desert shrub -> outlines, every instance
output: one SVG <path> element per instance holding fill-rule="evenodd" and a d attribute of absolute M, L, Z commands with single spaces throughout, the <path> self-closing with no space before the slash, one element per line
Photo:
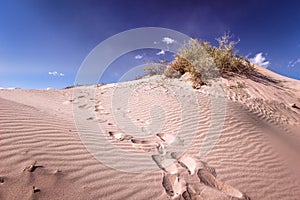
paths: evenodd
<path fill-rule="evenodd" d="M 179 55 L 176 55 L 175 59 L 171 64 L 170 66 L 181 74 L 181 75 L 185 73 L 185 72 L 189 72 L 193 66 L 192 66 L 191 62 L 190 62 L 185 58 Z"/>
<path fill-rule="evenodd" d="M 135 79 L 137 80 L 149 76 L 159 75 L 163 75 L 165 72 L 167 67 L 170 62 L 170 61 L 163 59 L 159 59 L 161 60 L 153 61 L 145 61 L 146 63 L 146 67 L 144 67 L 144 75 L 137 76 Z"/>
<path fill-rule="evenodd" d="M 180 77 L 182 74 L 180 72 L 169 66 L 168 66 L 164 72 L 164 75 L 168 78 L 180 78 Z"/>
<path fill-rule="evenodd" d="M 146 77 L 148 75 L 152 76 L 155 75 L 160 75 L 164 74 L 164 72 L 166 68 L 166 66 L 157 64 L 158 65 L 154 64 L 150 64 L 152 65 L 149 65 L 144 68 L 144 72 L 146 73 Z"/>
<path fill-rule="evenodd" d="M 214 61 L 216 66 L 219 70 L 222 75 L 225 74 L 233 75 L 236 74 L 244 74 L 251 73 L 254 69 L 250 62 L 246 60 L 246 59 L 242 57 L 237 55 L 238 51 L 235 49 L 235 45 L 240 41 L 235 41 L 231 40 L 233 36 L 228 33 L 226 33 L 221 37 L 216 39 L 218 42 L 218 47 L 216 47 L 212 46 L 209 42 L 203 42 L 203 45 L 208 54 L 212 57 Z"/>
<path fill-rule="evenodd" d="M 182 74 L 188 72 L 190 73 L 192 77 L 192 81 L 194 82 L 194 87 L 199 87 L 199 85 L 203 85 L 208 79 L 215 77 L 218 72 L 213 66 L 214 64 L 212 59 L 211 58 L 207 53 L 200 40 L 194 39 L 192 39 L 189 41 L 180 48 L 177 55 L 176 56 L 175 60 L 170 64 L 171 67 Z"/>
<path fill-rule="evenodd" d="M 182 46 L 179 50 L 174 61 L 170 65 L 170 67 L 182 74 L 188 72 L 191 74 L 193 81 L 196 85 L 202 85 L 206 83 L 209 79 L 217 78 L 221 75 L 230 74 L 228 75 L 240 74 L 244 74 L 251 73 L 254 69 L 252 65 L 246 59 L 242 57 L 237 55 L 237 50 L 235 50 L 235 46 L 239 41 L 231 41 L 232 36 L 226 33 L 221 37 L 217 39 L 219 45 L 216 47 L 212 46 L 209 42 L 204 42 L 197 39 L 192 39 Z"/>

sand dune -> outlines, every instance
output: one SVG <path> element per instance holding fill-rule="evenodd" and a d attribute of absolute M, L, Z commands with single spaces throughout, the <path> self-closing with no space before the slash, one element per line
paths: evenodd
<path fill-rule="evenodd" d="M 61 90 L 0 90 L 0 199 L 187 199 L 281 199 L 285 200 L 300 199 L 300 175 L 298 171 L 300 167 L 300 133 L 299 128 L 300 110 L 291 104 L 300 105 L 300 81 L 284 77 L 257 66 L 260 75 L 249 78 L 242 77 L 222 78 L 222 92 L 213 90 L 211 85 L 204 86 L 199 90 L 194 90 L 182 80 L 154 77 L 123 83 L 72 88 Z"/>

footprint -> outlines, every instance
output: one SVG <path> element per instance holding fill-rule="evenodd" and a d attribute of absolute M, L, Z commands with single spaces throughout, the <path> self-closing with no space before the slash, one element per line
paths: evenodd
<path fill-rule="evenodd" d="M 57 168 L 54 172 L 55 175 L 62 175 L 62 171 L 58 169 Z"/>
<path fill-rule="evenodd" d="M 186 190 L 182 195 L 185 200 L 188 200 L 190 198 L 192 200 L 203 200 L 203 199 L 200 194 L 197 193 L 192 185 L 187 183 L 186 188 Z"/>
<path fill-rule="evenodd" d="M 186 183 L 184 179 L 180 179 L 177 175 L 176 178 L 174 182 L 174 186 L 173 188 L 174 194 L 174 198 L 179 197 L 181 196 L 184 191 Z"/>
<path fill-rule="evenodd" d="M 148 140 L 136 139 L 132 138 L 134 139 L 131 139 L 131 142 L 135 144 L 155 144 L 153 143 L 157 144 L 156 143 Z"/>
<path fill-rule="evenodd" d="M 239 199 L 250 200 L 250 198 L 246 195 L 241 192 L 237 189 L 226 183 L 219 180 L 215 178 L 215 176 L 205 169 L 199 169 L 197 173 L 198 176 L 200 180 L 200 182 L 204 183 L 204 184 L 213 188 L 217 189 L 222 192 L 229 196 L 234 197 Z"/>
<path fill-rule="evenodd" d="M 2 185 L 5 181 L 5 178 L 4 177 L 0 177 L 0 182 Z"/>
<path fill-rule="evenodd" d="M 149 140 L 136 139 L 132 138 L 131 140 L 133 147 L 143 150 L 148 152 L 156 150 L 159 148 L 159 144 L 153 141 Z"/>
<path fill-rule="evenodd" d="M 168 144 L 179 144 L 183 145 L 183 140 L 176 136 L 172 134 L 164 133 L 160 133 L 156 134 L 157 137 L 164 142 L 166 142 Z"/>
<path fill-rule="evenodd" d="M 106 115 L 111 114 L 109 112 L 101 111 L 98 113 L 101 114 Z"/>
<path fill-rule="evenodd" d="M 177 175 L 172 175 L 164 173 L 163 175 L 163 179 L 162 184 L 167 194 L 172 197 L 174 196 L 174 191 L 172 185 L 173 180 L 174 182 L 173 178 L 174 179 L 173 177 Z"/>
<path fill-rule="evenodd" d="M 197 159 L 194 158 L 186 155 L 180 156 L 182 155 L 176 152 L 172 152 L 171 155 L 171 157 L 177 160 L 180 165 L 184 168 L 188 170 L 188 172 L 190 175 L 194 175 L 196 173 L 196 169 L 200 167 L 198 163 L 200 162 L 198 161 L 197 163 Z M 201 164 L 203 165 L 202 161 Z"/>
<path fill-rule="evenodd" d="M 178 179 L 180 178 L 175 174 L 171 174 L 163 173 L 163 179 L 162 184 L 167 194 L 173 199 L 181 196 L 185 183 L 186 182 L 182 179 Z"/>
<path fill-rule="evenodd" d="M 180 154 L 177 152 L 172 152 L 171 155 L 172 158 L 177 159 L 179 164 L 183 167 L 187 169 L 190 175 L 194 175 L 196 173 L 196 169 L 204 169 L 208 170 L 215 178 L 217 175 L 215 169 L 215 168 L 208 166 L 207 163 L 196 158 L 185 155 Z"/>
<path fill-rule="evenodd" d="M 78 106 L 78 108 L 84 108 L 88 105 L 86 104 Z"/>
<path fill-rule="evenodd" d="M 157 165 L 158 167 L 166 172 L 166 173 L 171 174 L 177 174 L 178 172 L 178 168 L 176 164 L 176 160 L 172 159 L 168 159 L 164 157 L 166 156 L 158 155 L 152 155 L 153 162 L 154 161 Z"/>
<path fill-rule="evenodd" d="M 158 153 L 162 155 L 166 155 L 167 152 L 166 151 L 165 146 L 161 143 L 159 143 L 157 147 L 157 149 Z"/>
<path fill-rule="evenodd" d="M 179 164 L 183 167 L 187 169 L 190 175 L 194 175 L 196 171 L 197 165 L 196 161 L 191 157 L 187 156 L 183 156 L 179 159 L 178 160 Z"/>
<path fill-rule="evenodd" d="M 165 170 L 163 164 L 162 166 L 163 159 L 164 161 L 164 156 L 160 155 L 153 155 L 151 156 L 153 160 L 157 165 L 160 169 Z"/>
<path fill-rule="evenodd" d="M 107 122 L 107 119 L 105 119 L 95 118 L 97 119 L 99 123 L 103 123 Z"/>
<path fill-rule="evenodd" d="M 102 105 L 96 105 L 95 107 L 95 111 L 103 111 L 104 109 Z"/>
<path fill-rule="evenodd" d="M 32 188 L 32 192 L 35 193 L 42 191 L 34 186 Z"/>
<path fill-rule="evenodd" d="M 200 182 L 201 182 L 208 186 L 215 188 L 219 188 L 217 187 L 220 186 L 221 182 L 220 184 L 219 182 L 208 170 L 204 169 L 199 169 L 197 173 L 198 178 L 199 176 Z"/>
<path fill-rule="evenodd" d="M 192 200 L 192 196 L 191 195 L 188 191 L 184 191 L 182 194 L 183 199 L 186 200 Z"/>
<path fill-rule="evenodd" d="M 108 132 L 110 136 L 120 141 L 127 140 L 131 140 L 132 138 L 132 136 L 128 135 L 125 134 L 120 132 L 114 133 L 110 131 Z"/>
<path fill-rule="evenodd" d="M 217 177 L 217 174 L 215 168 L 208 166 L 206 162 L 201 161 L 201 162 L 203 165 L 204 169 L 208 170 L 214 177 Z"/>
<path fill-rule="evenodd" d="M 177 160 L 180 159 L 180 157 L 183 155 L 177 152 L 171 152 L 171 157 Z"/>
<path fill-rule="evenodd" d="M 37 161 L 35 161 L 35 162 L 30 165 L 31 166 L 26 166 L 23 170 L 23 171 L 27 171 L 26 170 L 30 172 L 34 172 L 37 168 L 42 168 L 44 167 L 40 165 L 36 165 L 37 163 Z"/>

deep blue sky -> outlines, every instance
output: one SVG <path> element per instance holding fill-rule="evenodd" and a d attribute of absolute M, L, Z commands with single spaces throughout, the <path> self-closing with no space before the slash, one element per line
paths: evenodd
<path fill-rule="evenodd" d="M 268 0 L 262 1 L 256 0 L 240 1 L 236 0 L 192 1 L 173 0 L 173 1 L 113 0 L 108 1 L 70 0 L 0 0 L 0 87 L 43 88 L 61 88 L 69 85 L 73 85 L 77 71 L 85 58 L 92 49 L 102 41 L 115 34 L 133 28 L 153 26 L 173 29 L 193 37 L 197 37 L 215 43 L 214 39 L 229 30 L 241 41 L 237 46 L 241 55 L 253 57 L 259 53 L 262 57 L 255 58 L 269 62 L 268 68 L 274 71 L 287 76 L 300 79 L 300 1 L 274 1 Z M 125 62 L 136 65 L 148 56 L 152 58 L 156 56 L 156 51 L 150 51 L 145 53 L 137 52 L 131 54 L 132 61 Z M 124 72 L 115 65 L 106 76 L 105 81 L 116 81 Z M 143 59 L 135 59 L 135 55 L 142 54 Z M 48 74 L 56 70 L 57 74 Z M 127 71 L 131 66 L 126 66 Z"/>

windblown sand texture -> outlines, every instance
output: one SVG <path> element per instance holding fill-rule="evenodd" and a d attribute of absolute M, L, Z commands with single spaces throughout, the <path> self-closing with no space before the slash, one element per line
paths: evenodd
<path fill-rule="evenodd" d="M 250 78 L 240 77 L 222 78 L 224 95 L 224 101 L 212 102 L 213 97 L 222 98 L 219 93 L 211 90 L 209 84 L 194 92 L 196 99 L 191 93 L 183 79 L 168 79 L 158 76 L 125 83 L 81 87 L 58 90 L 0 90 L 0 199 L 6 200 L 21 199 L 102 199 L 106 200 L 129 199 L 192 199 L 215 200 L 219 199 L 290 200 L 300 199 L 300 130 L 299 126 L 300 112 L 300 81 L 283 77 L 266 69 L 256 66 L 258 74 Z M 92 136 L 97 145 L 97 132 L 87 125 L 91 122 L 96 123 L 103 133 L 99 139 L 104 139 L 113 147 L 100 154 L 104 159 L 118 160 L 119 166 L 124 166 L 122 171 L 105 165 L 87 149 L 81 140 L 82 132 Z M 136 161 L 136 171 L 145 168 L 144 173 L 130 173 L 126 171 L 129 161 L 124 158 L 113 158 L 115 149 L 146 157 Z M 215 136 L 214 131 L 210 126 L 225 123 L 214 146 L 205 156 L 200 156 L 199 151 L 206 147 L 204 141 Z M 80 122 L 88 126 L 79 128 L 74 119 L 82 111 L 90 110 L 91 115 L 80 115 Z M 129 97 L 120 95 L 118 100 L 114 105 L 115 92 L 117 88 L 121 91 L 131 90 Z M 187 105 L 185 109 L 195 109 L 182 120 L 182 98 Z M 124 109 L 115 104 L 128 102 L 128 107 Z M 188 149 L 184 152 L 178 151 L 184 147 Z M 130 119 L 132 123 L 127 123 L 126 119 Z M 176 92 L 171 88 L 178 88 Z M 185 128 L 181 130 L 183 123 Z M 75 90 L 79 91 L 74 95 Z"/>

